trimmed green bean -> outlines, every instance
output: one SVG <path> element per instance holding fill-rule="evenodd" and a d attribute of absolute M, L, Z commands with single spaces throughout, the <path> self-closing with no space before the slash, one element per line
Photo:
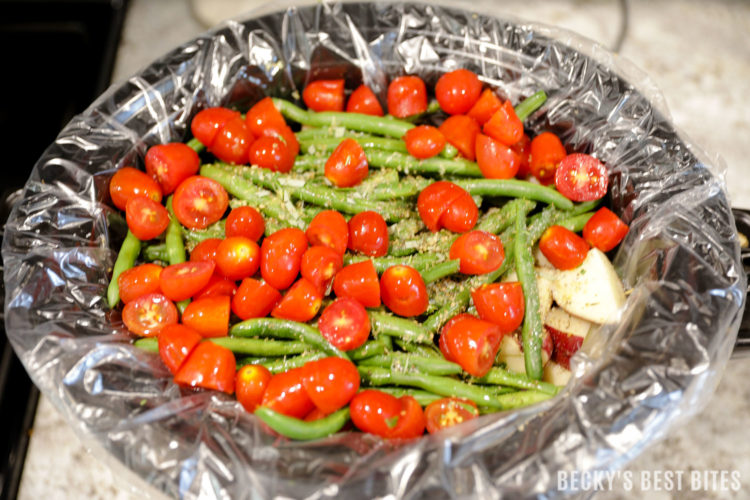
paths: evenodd
<path fill-rule="evenodd" d="M 207 239 L 215 238 L 222 239 L 225 237 L 225 220 L 221 220 L 201 230 L 185 230 L 183 234 L 185 239 L 189 244 L 194 246 Z"/>
<path fill-rule="evenodd" d="M 396 343 L 403 351 L 417 355 L 422 357 L 444 359 L 442 353 L 432 344 L 418 344 L 404 341 L 400 339 L 396 339 Z"/>
<path fill-rule="evenodd" d="M 309 422 L 282 414 L 263 406 L 259 406 L 253 414 L 278 433 L 288 438 L 298 440 L 309 440 L 320 439 L 331 435 L 341 430 L 349 420 L 350 416 L 350 412 L 348 406 L 342 409 L 332 413 L 320 419 Z"/>
<path fill-rule="evenodd" d="M 410 342 L 419 343 L 432 343 L 433 340 L 432 335 L 423 325 L 415 321 L 395 316 L 385 313 L 370 311 L 369 315 L 374 336 L 381 335 L 393 336 Z"/>
<path fill-rule="evenodd" d="M 588 212 L 582 214 L 565 218 L 557 222 L 557 225 L 564 227 L 573 232 L 581 232 L 588 221 L 594 214 L 594 212 Z"/>
<path fill-rule="evenodd" d="M 494 207 L 489 209 L 485 213 L 479 220 L 475 229 L 485 231 L 494 234 L 498 234 L 513 224 L 515 219 L 515 215 L 517 211 L 522 211 L 525 215 L 532 211 L 536 206 L 536 202 L 522 198 L 514 199 L 509 201 L 499 208 Z"/>
<path fill-rule="evenodd" d="M 457 184 L 468 191 L 471 195 L 493 196 L 523 198 L 552 204 L 563 210 L 570 210 L 574 208 L 574 203 L 557 191 L 549 187 L 522 180 L 514 179 L 473 179 L 471 180 L 459 180 L 453 181 Z"/>
<path fill-rule="evenodd" d="M 351 196 L 347 196 L 347 192 L 338 192 L 332 188 L 308 184 L 303 187 L 292 192 L 292 196 L 303 201 L 321 206 L 326 208 L 333 209 L 346 213 L 354 214 L 369 210 L 376 211 L 388 222 L 394 222 L 407 217 L 411 212 L 410 206 L 397 201 L 389 202 L 373 202 L 364 198 L 355 198 Z"/>
<path fill-rule="evenodd" d="M 379 339 L 377 340 L 369 340 L 359 347 L 346 352 L 352 361 L 359 361 L 374 356 L 380 355 L 386 353 L 386 343 Z"/>
<path fill-rule="evenodd" d="M 378 257 L 374 258 L 367 256 L 359 255 L 345 254 L 344 259 L 344 265 L 347 265 L 368 260 L 372 261 L 378 274 L 382 274 L 386 269 L 395 265 L 408 265 L 420 272 L 430 267 L 440 260 L 442 256 L 435 253 L 421 253 L 406 257 Z"/>
<path fill-rule="evenodd" d="M 540 108 L 547 100 L 547 94 L 542 90 L 540 90 L 526 98 L 514 108 L 517 116 L 523 122 L 534 112 Z"/>
<path fill-rule="evenodd" d="M 193 138 L 188 141 L 187 141 L 186 145 L 192 149 L 197 153 L 199 153 L 199 154 L 205 150 L 205 145 L 196 138 Z"/>
<path fill-rule="evenodd" d="M 309 154 L 326 154 L 335 150 L 343 140 L 349 138 L 354 140 L 364 148 L 370 148 L 379 149 L 385 151 L 392 151 L 396 152 L 407 153 L 406 145 L 403 140 L 397 139 L 380 137 L 367 135 L 363 136 L 351 135 L 345 135 L 340 137 L 336 136 L 309 138 L 311 139 L 299 139 L 300 151 Z"/>
<path fill-rule="evenodd" d="M 550 399 L 554 396 L 548 393 L 531 390 L 525 391 L 518 391 L 506 394 L 498 395 L 497 400 L 500 409 L 505 410 L 509 410 L 529 406 L 536 403 Z"/>
<path fill-rule="evenodd" d="M 423 326 L 426 330 L 434 333 L 438 332 L 447 321 L 454 316 L 465 310 L 469 303 L 471 298 L 471 288 L 468 286 L 463 286 L 451 299 L 448 303 L 444 305 L 424 321 Z"/>
<path fill-rule="evenodd" d="M 271 357 L 298 354 L 311 350 L 311 346 L 303 342 L 297 341 L 282 341 L 266 339 L 227 337 L 216 337 L 208 340 L 216 344 L 227 348 L 236 354 L 241 354 L 253 356 Z"/>
<path fill-rule="evenodd" d="M 567 214 L 567 216 L 573 216 L 582 214 L 586 212 L 594 211 L 600 204 L 602 200 L 600 199 L 591 201 L 585 202 L 575 204 L 574 208 L 570 210 Z"/>
<path fill-rule="evenodd" d="M 125 271 L 133 267 L 141 251 L 141 241 L 128 230 L 113 267 L 112 277 L 108 286 L 107 295 L 108 303 L 110 308 L 116 307 L 120 300 L 118 280 L 119 276 Z"/>
<path fill-rule="evenodd" d="M 435 265 L 421 272 L 421 275 L 425 283 L 427 284 L 457 273 L 459 272 L 460 264 L 460 259 L 455 259 L 453 260 L 449 260 Z"/>
<path fill-rule="evenodd" d="M 273 374 L 281 373 L 292 369 L 301 367 L 308 362 L 321 359 L 327 356 L 327 354 L 323 352 L 314 352 L 309 354 L 304 354 L 296 356 L 286 357 L 270 361 L 260 363 Z"/>
<path fill-rule="evenodd" d="M 165 243 L 158 243 L 160 244 L 151 245 L 147 246 L 142 249 L 142 255 L 144 259 L 151 262 L 156 261 L 168 262 L 168 256 L 166 247 Z"/>
<path fill-rule="evenodd" d="M 531 379 L 525 375 L 511 372 L 498 367 L 494 367 L 483 377 L 474 379 L 474 383 L 482 384 L 501 385 L 520 389 L 533 390 L 553 395 L 557 394 L 559 387 L 549 383 Z"/>
<path fill-rule="evenodd" d="M 320 333 L 316 328 L 306 324 L 290 320 L 271 318 L 253 318 L 241 322 L 234 325 L 230 330 L 230 335 L 237 337 L 261 337 L 266 336 L 275 338 L 292 339 L 301 341 L 321 350 L 327 354 L 348 359 L 346 354 L 328 342 Z"/>
<path fill-rule="evenodd" d="M 146 337 L 144 338 L 139 338 L 134 341 L 133 345 L 138 348 L 145 351 L 158 354 L 159 351 L 158 346 L 158 339 L 155 337 Z"/>
<path fill-rule="evenodd" d="M 363 360 L 358 364 L 361 366 L 373 366 L 390 369 L 394 371 L 413 371 L 430 375 L 461 375 L 462 369 L 460 365 L 446 360 L 433 357 L 425 357 L 410 353 L 393 352 L 389 354 L 374 356 Z"/>
<path fill-rule="evenodd" d="M 407 174 L 430 174 L 451 175 L 471 177 L 483 177 L 476 163 L 460 158 L 449 159 L 436 156 L 424 160 L 420 160 L 410 155 L 394 152 L 388 152 L 370 148 L 365 148 L 365 153 L 370 167 L 391 168 Z"/>
<path fill-rule="evenodd" d="M 420 405 L 424 407 L 427 406 L 433 402 L 443 398 L 443 396 L 426 391 L 417 389 L 413 389 L 401 387 L 387 387 L 381 386 L 376 389 L 399 398 L 407 395 L 415 398 Z"/>
<path fill-rule="evenodd" d="M 539 310 L 539 298 L 534 269 L 534 261 L 525 224 L 525 218 L 519 213 L 516 218 L 515 224 L 514 253 L 516 271 L 523 290 L 525 305 L 525 312 L 522 329 L 522 339 L 526 372 L 530 379 L 540 380 L 542 376 L 542 356 L 541 352 L 543 329 L 542 320 Z"/>

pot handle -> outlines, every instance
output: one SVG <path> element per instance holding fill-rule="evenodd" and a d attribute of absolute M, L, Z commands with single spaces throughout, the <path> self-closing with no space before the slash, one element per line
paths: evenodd
<path fill-rule="evenodd" d="M 741 244 L 741 258 L 744 270 L 749 279 L 748 291 L 750 291 L 750 246 L 748 242 L 750 238 L 750 210 L 744 209 L 733 208 L 732 211 L 735 218 L 736 225 Z M 740 327 L 732 356 L 735 357 L 750 357 L 750 308 L 746 307 L 743 313 Z"/>

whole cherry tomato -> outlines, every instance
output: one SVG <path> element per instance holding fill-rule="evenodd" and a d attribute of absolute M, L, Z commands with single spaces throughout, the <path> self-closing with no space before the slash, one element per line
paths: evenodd
<path fill-rule="evenodd" d="M 271 312 L 271 316 L 276 318 L 287 319 L 300 322 L 306 322 L 312 319 L 319 311 L 322 301 L 323 296 L 319 289 L 312 283 L 304 278 L 302 278 L 292 285 L 286 293 L 276 305 Z"/>
<path fill-rule="evenodd" d="M 215 269 L 215 265 L 213 261 L 191 261 L 183 263 L 175 264 L 165 267 L 160 275 L 160 287 L 163 294 L 169 299 L 177 302 L 190 298 L 204 288 L 208 283 Z"/>
<path fill-rule="evenodd" d="M 145 337 L 149 337 L 156 336 L 165 326 L 177 323 L 178 319 L 178 313 L 174 304 L 166 297 L 162 294 L 158 293 L 146 294 L 124 305 L 122 316 L 123 321 L 128 330 L 137 335 Z"/>
<path fill-rule="evenodd" d="M 514 109 L 510 101 L 506 101 L 500 108 L 498 108 L 488 121 L 483 126 L 483 133 L 507 146 L 511 146 L 519 141 L 523 134 L 523 124 L 516 114 Z"/>
<path fill-rule="evenodd" d="M 355 426 L 362 431 L 390 439 L 409 439 L 421 436 L 424 432 L 426 423 L 423 410 L 417 401 L 411 396 L 404 396 L 397 398 L 389 394 L 373 389 L 366 389 L 353 397 L 350 403 L 351 419 Z"/>
<path fill-rule="evenodd" d="M 249 130 L 255 137 L 259 137 L 263 135 L 265 130 L 269 128 L 282 128 L 288 126 L 283 116 L 273 103 L 271 97 L 265 97 L 250 108 L 246 114 L 245 122 Z"/>
<path fill-rule="evenodd" d="M 187 358 L 202 339 L 202 337 L 199 333 L 188 327 L 178 324 L 172 324 L 164 327 L 158 335 L 158 348 L 161 360 L 173 375 L 177 373 L 179 369 Z"/>
<path fill-rule="evenodd" d="M 237 400 L 247 411 L 252 413 L 261 402 L 266 388 L 272 377 L 272 375 L 268 369 L 261 365 L 248 364 L 243 366 L 236 372 L 235 383 L 235 391 Z"/>
<path fill-rule="evenodd" d="M 449 252 L 449 257 L 451 260 L 460 259 L 460 272 L 464 274 L 471 274 L 476 275 L 489 273 L 499 268 L 502 264 L 505 258 L 503 245 L 500 239 L 496 236 L 484 231 L 476 230 L 464 234 L 454 241 Z"/>
<path fill-rule="evenodd" d="M 306 232 L 307 239 L 311 245 L 320 245 L 329 247 L 341 255 L 345 253 L 347 248 L 349 237 L 349 229 L 347 221 L 339 212 L 332 210 L 324 210 L 316 215 L 310 223 Z"/>
<path fill-rule="evenodd" d="M 300 268 L 302 256 L 308 247 L 306 234 L 296 228 L 285 228 L 277 231 L 263 240 L 261 247 L 261 255 L 260 268 L 263 279 L 276 290 L 283 290 L 289 287 L 296 280 Z"/>
<path fill-rule="evenodd" d="M 340 298 L 345 297 L 349 297 L 358 301 L 365 307 L 379 307 L 381 303 L 380 292 L 380 286 L 377 272 L 371 259 L 346 266 L 337 273 L 334 279 L 333 288 L 335 295 Z"/>
<path fill-rule="evenodd" d="M 330 357 L 308 362 L 302 368 L 302 374 L 303 386 L 316 407 L 327 414 L 333 413 L 348 404 L 360 388 L 360 377 L 356 366 L 349 360 L 337 357 Z"/>
<path fill-rule="evenodd" d="M 432 402 L 425 408 L 426 428 L 429 433 L 432 434 L 444 429 L 464 422 L 475 418 L 479 416 L 479 411 L 475 403 L 465 399 L 451 397 L 449 398 L 443 398 Z"/>
<path fill-rule="evenodd" d="M 304 371 L 301 367 L 292 369 L 274 375 L 268 383 L 262 399 L 261 405 L 288 416 L 302 419 L 315 408 L 314 404 L 303 385 Z"/>
<path fill-rule="evenodd" d="M 387 92 L 387 100 L 388 110 L 390 114 L 398 118 L 403 118 L 421 113 L 427 111 L 427 92 L 425 84 L 423 80 L 416 76 L 403 76 L 393 79 L 389 85 Z"/>
<path fill-rule="evenodd" d="M 145 157 L 146 172 L 159 182 L 164 194 L 171 194 L 183 180 L 198 173 L 200 162 L 198 154 L 190 147 L 182 143 L 159 144 L 150 148 Z"/>
<path fill-rule="evenodd" d="M 539 248 L 543 254 L 555 268 L 562 270 L 574 269 L 580 265 L 585 259 L 588 253 L 589 246 L 584 239 L 566 228 L 558 225 L 552 225 L 544 232 L 539 241 Z"/>
<path fill-rule="evenodd" d="M 376 116 L 383 116 L 383 110 L 381 105 L 374 93 L 368 86 L 362 84 L 351 94 L 347 103 L 346 110 L 348 112 L 359 113 Z"/>
<path fill-rule="evenodd" d="M 369 170 L 367 159 L 364 151 L 360 144 L 355 140 L 351 138 L 345 138 L 340 143 L 326 161 L 324 169 L 325 177 L 337 187 L 351 187 L 359 184 L 367 177 Z"/>
<path fill-rule="evenodd" d="M 369 335 L 371 326 L 367 312 L 363 305 L 355 299 L 348 297 L 343 297 L 337 299 L 323 310 L 318 321 L 318 329 L 323 337 L 336 347 L 344 351 L 355 349 L 365 343 Z"/>
<path fill-rule="evenodd" d="M 343 260 L 341 255 L 331 248 L 319 245 L 309 247 L 302 257 L 300 268 L 300 275 L 315 285 L 322 294 L 326 293 L 335 275 L 343 266 Z"/>
<path fill-rule="evenodd" d="M 217 390 L 229 394 L 234 392 L 236 365 L 234 354 L 228 349 L 213 343 L 204 341 L 198 344 L 193 350 L 174 377 L 175 382 L 184 386 Z"/>
<path fill-rule="evenodd" d="M 555 173 L 555 186 L 559 192 L 571 200 L 576 202 L 593 201 L 601 198 L 606 194 L 609 180 L 606 168 L 598 159 L 586 154 L 575 153 L 567 156 L 560 162 Z"/>
<path fill-rule="evenodd" d="M 388 228 L 386 223 L 382 216 L 376 212 L 372 211 L 365 211 L 354 215 L 348 222 L 349 234 L 348 248 L 356 252 L 359 252 L 372 257 L 378 257 L 386 255 L 388 251 L 389 241 Z"/>
<path fill-rule="evenodd" d="M 144 196 L 136 196 L 129 199 L 126 206 L 126 219 L 129 230 L 141 241 L 146 241 L 155 238 L 163 233 L 166 229 L 169 223 L 169 214 L 164 206 Z"/>
<path fill-rule="evenodd" d="M 258 271 L 260 264 L 260 250 L 257 244 L 251 239 L 241 236 L 226 237 L 217 247 L 215 259 L 216 265 L 216 270 L 222 275 L 231 280 L 240 280 L 253 275 Z"/>
<path fill-rule="evenodd" d="M 435 96 L 442 110 L 451 115 L 462 114 L 466 114 L 472 108 L 479 98 L 482 90 L 482 83 L 474 72 L 466 69 L 458 69 L 453 71 L 443 74 L 438 80 L 435 86 Z"/>
<path fill-rule="evenodd" d="M 417 158 L 422 159 L 430 158 L 440 153 L 444 148 L 446 141 L 445 137 L 439 129 L 429 125 L 422 125 L 409 129 L 403 137 L 408 153 Z"/>
<path fill-rule="evenodd" d="M 447 322 L 440 334 L 440 347 L 446 359 L 459 364 L 468 373 L 474 376 L 479 377 L 485 376 L 492 366 L 498 351 L 503 335 L 498 326 L 465 313 L 456 316 Z"/>
<path fill-rule="evenodd" d="M 417 207 L 420 217 L 429 230 L 433 232 L 439 231 L 444 225 L 443 215 L 452 203 L 462 197 L 463 194 L 468 194 L 465 190 L 454 183 L 449 181 L 438 181 L 429 185 L 420 192 L 417 202 Z"/>
<path fill-rule="evenodd" d="M 502 106 L 502 102 L 492 90 L 493 89 L 486 88 L 481 94 L 479 98 L 468 112 L 468 115 L 476 120 L 479 125 L 484 125 L 494 114 Z"/>
<path fill-rule="evenodd" d="M 121 300 L 125 303 L 131 302 L 141 296 L 161 292 L 159 281 L 160 276 L 163 268 L 157 264 L 147 263 L 129 269 L 121 273 L 118 278 L 118 286 Z"/>
<path fill-rule="evenodd" d="M 592 246 L 604 252 L 608 252 L 614 248 L 620 243 L 627 233 L 629 229 L 627 225 L 615 214 L 606 207 L 602 207 L 588 220 L 583 229 L 583 238 Z"/>
<path fill-rule="evenodd" d="M 282 140 L 276 137 L 262 136 L 255 140 L 249 147 L 249 162 L 253 165 L 269 169 L 272 171 L 286 173 L 290 171 L 294 164 L 294 156 L 292 152 Z"/>
<path fill-rule="evenodd" d="M 214 273 L 205 287 L 195 295 L 192 297 L 195 300 L 205 297 L 214 296 L 224 296 L 233 297 L 237 290 L 235 282 L 224 277 Z"/>
<path fill-rule="evenodd" d="M 531 147 L 531 140 L 527 134 L 523 134 L 521 140 L 510 147 L 519 157 L 520 161 L 518 170 L 515 176 L 524 180 L 531 173 L 530 169 Z"/>
<path fill-rule="evenodd" d="M 231 210 L 226 220 L 225 233 L 226 237 L 242 236 L 256 242 L 263 236 L 265 229 L 265 223 L 263 217 L 258 210 L 249 206 L 241 206 Z"/>
<path fill-rule="evenodd" d="M 249 150 L 255 139 L 255 138 L 247 127 L 244 120 L 238 115 L 225 123 L 220 128 L 209 150 L 213 154 L 222 161 L 235 164 L 243 164 L 247 162 Z"/>
<path fill-rule="evenodd" d="M 546 185 L 554 182 L 555 174 L 558 165 L 567 155 L 565 148 L 559 138 L 554 134 L 550 132 L 543 132 L 535 137 L 531 142 L 530 151 L 530 171 L 541 183 Z"/>
<path fill-rule="evenodd" d="M 523 321 L 525 305 L 523 291 L 520 282 L 503 282 L 499 283 L 485 284 L 472 291 L 472 298 L 478 314 L 481 319 L 488 321 L 498 326 L 503 334 L 512 332 L 518 328 Z"/>
<path fill-rule="evenodd" d="M 479 133 L 476 138 L 476 155 L 477 163 L 484 177 L 492 179 L 509 179 L 514 177 L 517 173 L 521 163 L 521 159 L 517 153 L 510 147 L 488 136 Z"/>
<path fill-rule="evenodd" d="M 382 275 L 380 285 L 381 298 L 386 307 L 399 316 L 409 317 L 418 316 L 424 313 L 427 309 L 429 301 L 425 283 L 418 271 L 408 265 L 396 265 L 388 268 Z"/>
<path fill-rule="evenodd" d="M 132 167 L 124 167 L 115 172 L 110 181 L 109 188 L 110 195 L 115 206 L 121 210 L 125 210 L 128 200 L 137 196 L 144 196 L 158 203 L 162 201 L 162 190 L 159 184 L 152 178 L 143 172 Z"/>
<path fill-rule="evenodd" d="M 480 128 L 476 120 L 470 116 L 460 115 L 455 115 L 446 119 L 438 128 L 443 134 L 448 142 L 458 149 L 459 153 L 465 158 L 471 161 L 476 159 L 475 149 L 477 136 L 480 132 Z"/>
<path fill-rule="evenodd" d="M 239 318 L 243 320 L 268 316 L 275 306 L 281 299 L 281 293 L 266 282 L 250 278 L 245 278 L 242 282 L 232 300 L 231 309 Z"/>
<path fill-rule="evenodd" d="M 219 295 L 205 297 L 192 301 L 185 309 L 182 315 L 182 323 L 198 332 L 204 337 L 223 337 L 227 335 L 229 326 L 230 310 L 231 297 Z"/>
<path fill-rule="evenodd" d="M 215 263 L 216 249 L 223 240 L 219 238 L 209 238 L 202 241 L 196 245 L 190 255 L 190 261 L 211 261 Z"/>
<path fill-rule="evenodd" d="M 203 176 L 192 176 L 183 181 L 176 189 L 173 196 L 173 208 L 178 221 L 183 225 L 191 229 L 202 229 L 222 218 L 228 206 L 228 195 L 226 191 L 218 182 Z"/>
<path fill-rule="evenodd" d="M 240 113 L 236 111 L 221 107 L 211 107 L 203 110 L 196 114 L 191 123 L 191 131 L 194 137 L 208 148 L 212 147 L 221 128 L 228 122 L 240 117 Z"/>
<path fill-rule="evenodd" d="M 309 83 L 305 88 L 302 95 L 303 100 L 308 108 L 317 112 L 324 111 L 344 111 L 344 87 L 345 83 L 344 79 L 336 79 L 334 80 L 317 80 Z"/>

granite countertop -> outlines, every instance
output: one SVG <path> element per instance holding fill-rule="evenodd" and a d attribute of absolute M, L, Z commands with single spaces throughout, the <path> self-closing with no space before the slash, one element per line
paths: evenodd
<path fill-rule="evenodd" d="M 730 1 L 629 0 L 629 26 L 620 53 L 644 71 L 662 91 L 677 127 L 708 152 L 720 154 L 725 165 L 729 194 L 734 206 L 750 208 L 750 185 L 745 174 L 746 146 L 750 131 L 750 116 L 747 112 L 746 92 L 750 74 L 750 46 L 745 38 L 750 31 L 750 3 Z M 640 471 L 717 470 L 740 471 L 742 492 L 708 491 L 673 493 L 641 489 L 637 480 L 633 491 L 624 491 L 621 483 L 601 498 L 645 499 L 690 498 L 742 498 L 750 493 L 750 441 L 744 438 L 750 426 L 750 359 L 731 360 L 709 406 L 673 431 L 668 437 L 645 450 L 628 468 L 638 477 Z M 138 489 L 138 483 L 120 466 L 110 469 L 106 455 L 94 443 L 81 443 L 47 399 L 41 398 L 19 493 L 20 500 L 46 498 L 123 500 L 162 497 L 159 493 Z M 116 62 L 114 81 L 120 82 L 152 61 L 155 57 L 188 40 L 224 18 L 242 13 L 261 3 L 257 0 L 193 0 L 192 4 L 181 0 L 132 0 Z M 623 4 L 615 0 L 508 0 L 500 5 L 485 0 L 469 4 L 473 7 L 569 28 L 610 47 L 616 42 Z"/>

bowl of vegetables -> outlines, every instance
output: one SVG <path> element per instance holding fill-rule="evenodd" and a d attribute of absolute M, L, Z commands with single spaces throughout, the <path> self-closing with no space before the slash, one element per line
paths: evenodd
<path fill-rule="evenodd" d="M 601 470 L 615 467 L 665 430 L 672 418 L 696 410 L 707 398 L 736 336 L 745 286 L 731 214 L 722 184 L 702 155 L 679 135 L 612 55 L 550 28 L 428 5 L 361 3 L 298 7 L 225 25 L 171 52 L 119 87 L 112 88 L 68 126 L 40 160 L 7 226 L 3 250 L 6 267 L 6 322 L 11 341 L 35 381 L 83 436 L 92 438 L 137 475 L 172 496 L 227 495 L 370 495 L 492 491 L 516 497 L 554 492 L 556 470 Z"/>

